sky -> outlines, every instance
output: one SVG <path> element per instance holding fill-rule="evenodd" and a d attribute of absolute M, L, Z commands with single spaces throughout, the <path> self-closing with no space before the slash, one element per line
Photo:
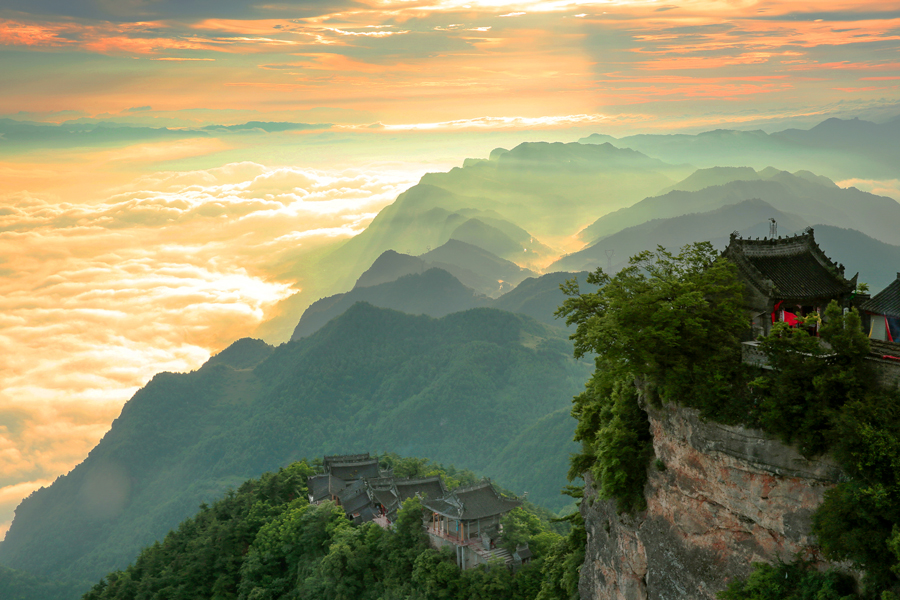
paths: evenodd
<path fill-rule="evenodd" d="M 284 299 L 303 289 L 302 266 L 317 253 L 363 230 L 376 213 L 426 172 L 447 170 L 469 156 L 486 156 L 492 148 L 529 140 L 572 141 L 590 133 L 694 132 L 719 127 L 778 129 L 812 125 L 830 116 L 882 119 L 900 114 L 900 1 L 610 0 L 259 0 L 4 0 L 0 5 L 0 522 L 2 536 L 20 499 L 73 468 L 102 437 L 129 397 L 159 371 L 191 371 L 239 337 L 252 335 Z M 246 122 L 295 124 L 280 128 Z"/>

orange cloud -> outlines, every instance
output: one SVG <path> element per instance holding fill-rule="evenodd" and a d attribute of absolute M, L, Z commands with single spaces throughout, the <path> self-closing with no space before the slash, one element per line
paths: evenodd
<path fill-rule="evenodd" d="M 197 50 L 214 48 L 203 41 L 181 39 L 173 37 L 161 37 L 153 35 L 157 30 L 165 28 L 163 24 L 146 22 L 118 24 L 106 23 L 87 25 L 69 22 L 40 24 L 6 20 L 1 20 L 0 25 L 0 43 L 7 45 L 21 45 L 41 47 L 71 47 L 104 54 L 122 52 L 126 53 L 147 54 L 163 50 Z"/>
<path fill-rule="evenodd" d="M 329 171 L 239 163 L 202 171 L 153 173 L 131 182 L 103 201 L 65 202 L 21 192 L 0 197 L 0 421 L 0 489 L 0 532 L 9 520 L 15 503 L 41 483 L 71 469 L 97 443 L 128 398 L 157 372 L 194 370 L 215 351 L 252 332 L 277 302 L 295 291 L 300 272 L 284 274 L 284 263 L 363 230 L 377 212 L 425 173 L 425 167 Z"/>
<path fill-rule="evenodd" d="M 0 21 L 0 44 L 16 46 L 63 46 L 71 43 L 71 41 L 60 36 L 60 29 L 36 24 L 29 24 L 10 21 Z"/>
<path fill-rule="evenodd" d="M 418 131 L 439 130 L 492 129 L 517 128 L 533 128 L 556 127 L 592 124 L 598 124 L 610 120 L 607 116 L 599 114 L 581 114 L 577 115 L 534 117 L 484 117 L 443 122 L 429 123 L 393 124 L 384 126 L 385 130 L 389 131 L 420 130 Z"/>

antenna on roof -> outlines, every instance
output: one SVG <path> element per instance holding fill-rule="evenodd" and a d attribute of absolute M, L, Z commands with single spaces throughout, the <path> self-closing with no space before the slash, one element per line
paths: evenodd
<path fill-rule="evenodd" d="M 606 273 L 609 275 L 611 274 L 612 266 L 612 258 L 615 254 L 615 249 L 608 249 L 604 251 L 607 258 L 607 269 Z"/>
<path fill-rule="evenodd" d="M 777 232 L 777 223 L 774 218 L 770 218 L 769 221 L 770 222 L 769 229 L 769 236 L 771 239 L 775 239 Z"/>

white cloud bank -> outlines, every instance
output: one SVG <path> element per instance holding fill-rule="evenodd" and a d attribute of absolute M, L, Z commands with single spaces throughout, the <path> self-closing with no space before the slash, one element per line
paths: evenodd
<path fill-rule="evenodd" d="M 158 371 L 189 371 L 238 338 L 251 334 L 273 305 L 297 290 L 283 265 L 310 250 L 360 232 L 380 209 L 420 178 L 425 169 L 323 171 L 294 168 L 269 168 L 253 163 L 240 163 L 203 171 L 158 173 L 138 180 L 99 203 L 69 203 L 23 193 L 0 198 L 0 536 L 8 528 L 13 509 L 24 496 L 74 467 L 100 439 L 127 399 Z"/>

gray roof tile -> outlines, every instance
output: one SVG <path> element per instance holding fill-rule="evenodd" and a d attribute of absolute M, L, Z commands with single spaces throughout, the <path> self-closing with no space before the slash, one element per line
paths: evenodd
<path fill-rule="evenodd" d="M 898 278 L 880 292 L 862 304 L 861 309 L 871 313 L 885 315 L 893 317 L 900 317 L 900 274 L 898 274 Z"/>
<path fill-rule="evenodd" d="M 484 481 L 472 486 L 457 488 L 442 498 L 433 500 L 427 499 L 422 503 L 426 508 L 451 518 L 463 520 L 473 520 L 490 517 L 508 512 L 522 505 L 520 501 L 501 496 L 489 481 Z"/>

